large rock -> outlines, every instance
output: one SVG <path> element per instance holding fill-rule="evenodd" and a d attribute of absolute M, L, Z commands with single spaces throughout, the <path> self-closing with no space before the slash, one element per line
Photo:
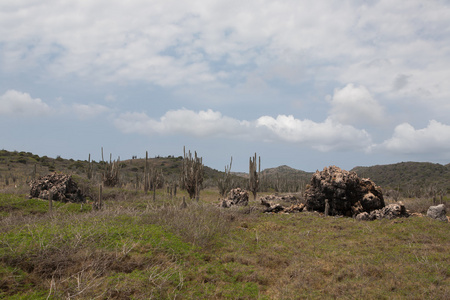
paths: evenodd
<path fill-rule="evenodd" d="M 440 221 L 448 222 L 448 220 L 446 216 L 446 209 L 444 204 L 440 204 L 436 206 L 430 206 L 427 212 L 427 216 Z"/>
<path fill-rule="evenodd" d="M 247 206 L 248 204 L 249 196 L 247 191 L 240 188 L 236 188 L 231 190 L 228 198 L 222 200 L 220 206 L 226 208 L 237 205 L 240 206 Z"/>
<path fill-rule="evenodd" d="M 356 173 L 343 170 L 335 166 L 332 166 L 323 168 L 323 171 L 317 171 L 312 177 L 310 184 L 305 193 L 306 202 L 306 206 L 309 211 L 314 211 L 325 212 L 325 200 L 328 200 L 330 206 L 329 213 L 331 215 L 355 216 L 361 213 L 365 212 L 369 213 L 374 210 L 381 209 L 385 206 L 381 188 L 375 185 L 375 183 L 369 179 L 359 178 Z"/>
<path fill-rule="evenodd" d="M 85 197 L 80 190 L 77 185 L 72 179 L 70 175 L 58 174 L 54 173 L 40 178 L 36 180 L 33 180 L 30 184 L 30 196 L 36 198 L 48 200 L 52 194 L 52 200 L 64 202 L 85 202 Z"/>

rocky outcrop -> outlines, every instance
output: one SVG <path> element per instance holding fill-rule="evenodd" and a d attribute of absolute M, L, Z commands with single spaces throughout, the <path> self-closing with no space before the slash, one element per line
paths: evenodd
<path fill-rule="evenodd" d="M 448 220 L 446 216 L 446 209 L 444 204 L 440 204 L 436 206 L 430 206 L 427 212 L 427 216 L 434 219 L 446 222 L 448 222 Z"/>
<path fill-rule="evenodd" d="M 229 198 L 223 199 L 222 198 L 220 206 L 226 208 L 228 208 L 236 205 L 241 206 L 247 206 L 248 204 L 249 196 L 247 191 L 240 188 L 235 188 L 237 189 L 232 189 L 229 194 Z"/>
<path fill-rule="evenodd" d="M 399 202 L 400 203 L 390 204 L 386 206 L 381 209 L 374 210 L 369 213 L 367 212 L 363 212 L 358 214 L 355 218 L 358 220 L 362 221 L 366 221 L 379 220 L 384 218 L 387 219 L 392 219 L 402 217 L 409 217 L 409 213 L 407 212 L 405 207 L 403 203 Z"/>
<path fill-rule="evenodd" d="M 381 209 L 385 206 L 381 188 L 375 185 L 375 183 L 369 179 L 359 178 L 356 173 L 343 170 L 335 166 L 332 166 L 323 168 L 323 171 L 317 171 L 312 177 L 310 184 L 305 193 L 306 203 L 306 208 L 310 211 L 324 212 L 326 200 L 328 200 L 329 206 L 329 215 L 334 215 L 355 216 L 361 213 L 365 212 L 369 214 L 374 210 Z"/>
<path fill-rule="evenodd" d="M 30 184 L 30 196 L 36 198 L 48 200 L 51 196 L 53 200 L 64 202 L 85 202 L 85 197 L 80 190 L 77 185 L 72 179 L 70 175 L 58 174 L 54 173 L 40 178 L 36 180 L 33 180 Z"/>

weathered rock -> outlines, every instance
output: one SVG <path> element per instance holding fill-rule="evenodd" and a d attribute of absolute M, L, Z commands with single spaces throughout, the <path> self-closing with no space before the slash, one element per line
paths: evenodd
<path fill-rule="evenodd" d="M 374 182 L 369 179 L 360 179 L 355 172 L 350 172 L 335 166 L 332 166 L 323 168 L 323 171 L 317 171 L 312 177 L 311 182 L 305 193 L 306 199 L 306 206 L 309 211 L 315 211 L 324 212 L 325 208 L 325 201 L 327 198 L 330 206 L 329 214 L 334 215 L 355 216 L 363 212 L 369 213 L 374 210 L 383 208 L 385 205 L 381 189 L 380 187 L 376 186 Z"/>
<path fill-rule="evenodd" d="M 355 218 L 356 220 L 365 221 L 379 220 L 384 218 L 387 219 L 392 219 L 402 217 L 408 217 L 409 213 L 406 211 L 405 207 L 402 202 L 391 204 L 390 204 L 386 206 L 381 209 L 374 210 L 369 213 L 367 212 L 362 212 L 356 215 Z"/>
<path fill-rule="evenodd" d="M 80 190 L 77 185 L 72 179 L 70 175 L 58 174 L 54 173 L 40 178 L 36 180 L 33 180 L 30 184 L 30 196 L 36 198 L 44 199 L 48 200 L 51 194 L 53 200 L 64 202 L 85 202 L 85 197 Z"/>
<path fill-rule="evenodd" d="M 286 202 L 298 202 L 298 200 L 295 196 L 291 195 L 280 196 L 274 195 L 269 195 L 260 198 L 261 204 L 267 208 L 262 212 L 269 213 L 277 213 L 281 212 L 286 213 L 292 213 L 304 211 L 303 210 L 306 204 L 300 203 L 293 204 L 288 207 L 286 207 L 277 202 L 285 201 Z"/>
<path fill-rule="evenodd" d="M 440 204 L 436 206 L 430 206 L 427 212 L 427 216 L 434 219 L 446 222 L 448 222 L 448 220 L 446 216 L 446 208 L 444 204 Z"/>
<path fill-rule="evenodd" d="M 236 188 L 231 190 L 227 199 L 223 199 L 220 204 L 220 206 L 224 208 L 228 208 L 235 205 L 242 206 L 247 206 L 248 202 L 249 196 L 247 191 L 240 188 Z"/>

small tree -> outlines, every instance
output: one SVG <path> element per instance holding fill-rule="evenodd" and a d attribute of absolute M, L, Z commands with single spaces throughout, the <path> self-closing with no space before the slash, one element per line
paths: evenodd
<path fill-rule="evenodd" d="M 190 199 L 193 199 L 195 196 L 198 200 L 201 184 L 202 185 L 204 175 L 204 171 L 201 157 L 197 157 L 197 153 L 194 151 L 194 158 L 189 150 L 188 155 L 186 155 L 185 148 L 183 148 L 184 158 L 182 163 L 181 178 L 181 184 L 182 188 L 186 189 L 189 195 Z"/>
<path fill-rule="evenodd" d="M 261 161 L 260 157 L 258 157 L 259 161 L 257 169 L 257 162 L 256 160 L 257 156 L 255 152 L 254 158 L 250 157 L 249 164 L 249 190 L 253 193 L 254 199 L 255 200 L 257 199 L 256 198 L 260 183 L 260 173 Z"/>
<path fill-rule="evenodd" d="M 231 156 L 231 160 L 229 166 L 225 166 L 225 171 L 223 177 L 219 178 L 217 181 L 219 192 L 222 197 L 224 197 L 228 191 L 230 191 L 232 187 L 233 183 L 233 181 L 231 175 L 232 158 Z"/>

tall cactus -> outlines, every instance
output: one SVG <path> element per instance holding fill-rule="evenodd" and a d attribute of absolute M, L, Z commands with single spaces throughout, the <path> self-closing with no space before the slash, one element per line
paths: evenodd
<path fill-rule="evenodd" d="M 120 157 L 116 160 L 112 161 L 112 154 L 110 154 L 110 159 L 109 163 L 106 163 L 105 168 L 103 175 L 103 184 L 106 186 L 113 187 L 119 184 L 119 177 L 120 161 Z"/>
<path fill-rule="evenodd" d="M 219 192 L 222 197 L 226 196 L 226 193 L 231 190 L 233 183 L 233 181 L 231 176 L 232 156 L 231 159 L 229 166 L 225 166 L 225 171 L 223 177 L 218 179 L 217 181 Z"/>
<path fill-rule="evenodd" d="M 92 179 L 93 175 L 93 165 L 91 161 L 91 156 L 89 152 L 88 163 L 87 175 L 88 179 Z"/>
<path fill-rule="evenodd" d="M 181 178 L 181 184 L 183 188 L 187 190 L 190 198 L 193 199 L 194 197 L 198 199 L 200 191 L 200 188 L 202 184 L 204 175 L 204 171 L 201 157 L 198 157 L 196 152 L 194 152 L 194 158 L 189 150 L 188 155 L 186 155 L 185 148 L 183 148 L 184 158 L 182 163 Z"/>
<path fill-rule="evenodd" d="M 258 170 L 257 167 L 257 159 L 256 161 L 257 156 L 255 152 L 254 158 L 250 157 L 249 164 L 249 190 L 253 193 L 254 199 L 255 200 L 256 200 L 257 194 L 259 188 L 260 182 L 260 175 L 261 159 L 262 158 L 258 157 L 259 159 Z"/>

